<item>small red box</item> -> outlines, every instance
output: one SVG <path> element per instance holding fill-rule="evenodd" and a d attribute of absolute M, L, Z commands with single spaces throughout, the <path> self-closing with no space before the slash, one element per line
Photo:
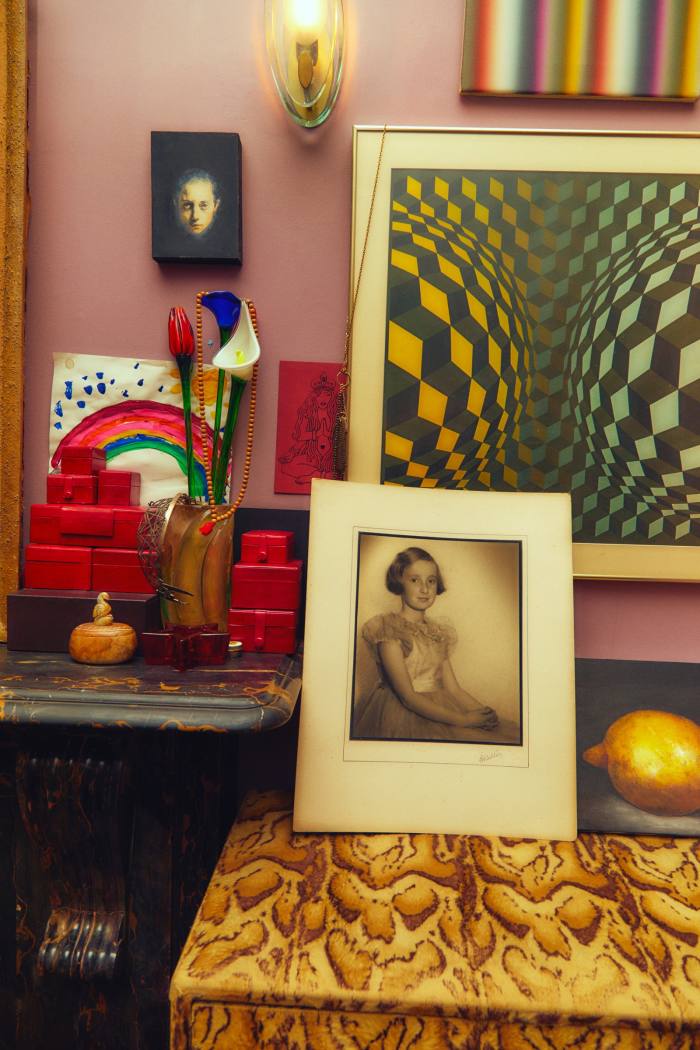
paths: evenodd
<path fill-rule="evenodd" d="M 139 524 L 143 517 L 144 510 L 140 507 L 61 506 L 36 504 L 30 507 L 30 542 L 55 545 L 91 547 L 109 547 L 135 550 L 137 546 L 136 536 Z"/>
<path fill-rule="evenodd" d="M 301 596 L 301 579 L 302 561 L 296 560 L 283 565 L 251 564 L 239 562 L 234 565 L 232 571 L 232 591 L 231 608 L 242 609 L 295 610 L 299 608 Z"/>
<path fill-rule="evenodd" d="M 252 652 L 293 653 L 296 647 L 297 614 L 292 610 L 230 609 L 228 619 L 229 633 L 231 640 L 242 642 L 243 651 Z"/>
<path fill-rule="evenodd" d="M 225 632 L 219 632 L 215 623 L 197 626 L 167 625 L 163 631 L 153 632 L 143 632 L 141 636 L 145 662 L 149 664 L 174 666 L 177 670 L 182 671 L 197 665 L 223 665 L 228 657 L 229 634 Z"/>
<path fill-rule="evenodd" d="M 141 478 L 138 472 L 115 470 L 100 470 L 98 474 L 98 501 L 100 505 L 117 506 L 138 506 L 140 498 Z"/>
<path fill-rule="evenodd" d="M 65 474 L 80 474 L 84 475 L 95 474 L 106 466 L 106 454 L 104 450 L 85 446 L 67 446 L 63 451 L 61 457 L 61 472 Z"/>
<path fill-rule="evenodd" d="M 60 588 L 82 590 L 90 590 L 92 550 L 60 546 L 40 545 L 28 544 L 25 549 L 24 583 L 26 588 L 43 589 L 55 589 Z"/>
<path fill-rule="evenodd" d="M 244 533 L 241 539 L 241 562 L 248 564 L 255 564 L 264 563 L 274 565 L 285 565 L 293 558 L 294 550 L 294 534 L 290 531 L 271 531 L 257 530 Z"/>
<path fill-rule="evenodd" d="M 56 473 L 47 475 L 47 504 L 73 504 L 94 505 L 97 501 L 97 478 L 93 475 L 69 474 Z"/>
<path fill-rule="evenodd" d="M 95 548 L 92 552 L 92 590 L 99 591 L 130 593 L 152 593 L 155 591 L 144 575 L 137 552 L 133 550 L 114 548 Z"/>

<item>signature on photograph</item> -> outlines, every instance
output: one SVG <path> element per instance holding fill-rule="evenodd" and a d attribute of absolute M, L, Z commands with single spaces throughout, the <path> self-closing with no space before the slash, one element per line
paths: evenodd
<path fill-rule="evenodd" d="M 498 758 L 502 758 L 502 751 L 498 750 L 486 752 L 479 756 L 479 762 L 482 763 L 490 762 Z"/>

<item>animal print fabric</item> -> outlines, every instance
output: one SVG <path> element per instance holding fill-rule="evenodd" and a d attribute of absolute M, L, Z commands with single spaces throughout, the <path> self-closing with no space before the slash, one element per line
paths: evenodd
<path fill-rule="evenodd" d="M 172 1050 L 346 1050 L 476 1050 L 700 1050 L 700 841 L 694 839 L 644 838 L 583 834 L 574 843 L 422 834 L 293 834 L 289 797 L 274 793 L 248 798 L 232 828 L 171 982 Z"/>

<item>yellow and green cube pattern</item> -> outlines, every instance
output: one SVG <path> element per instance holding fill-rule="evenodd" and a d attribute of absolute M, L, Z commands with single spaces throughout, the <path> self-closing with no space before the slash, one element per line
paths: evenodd
<path fill-rule="evenodd" d="M 700 544 L 700 176 L 609 173 L 424 170 L 393 170 L 384 390 L 382 482 L 409 486 L 491 490 L 568 491 L 572 494 L 575 539 L 592 542 Z"/>

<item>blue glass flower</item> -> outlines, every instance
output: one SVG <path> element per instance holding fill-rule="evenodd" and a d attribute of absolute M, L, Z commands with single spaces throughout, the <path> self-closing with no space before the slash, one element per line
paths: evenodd
<path fill-rule="evenodd" d="M 213 313 L 220 329 L 232 330 L 237 324 L 241 309 L 241 300 L 229 291 L 215 291 L 204 294 L 201 300 L 202 304 Z"/>

